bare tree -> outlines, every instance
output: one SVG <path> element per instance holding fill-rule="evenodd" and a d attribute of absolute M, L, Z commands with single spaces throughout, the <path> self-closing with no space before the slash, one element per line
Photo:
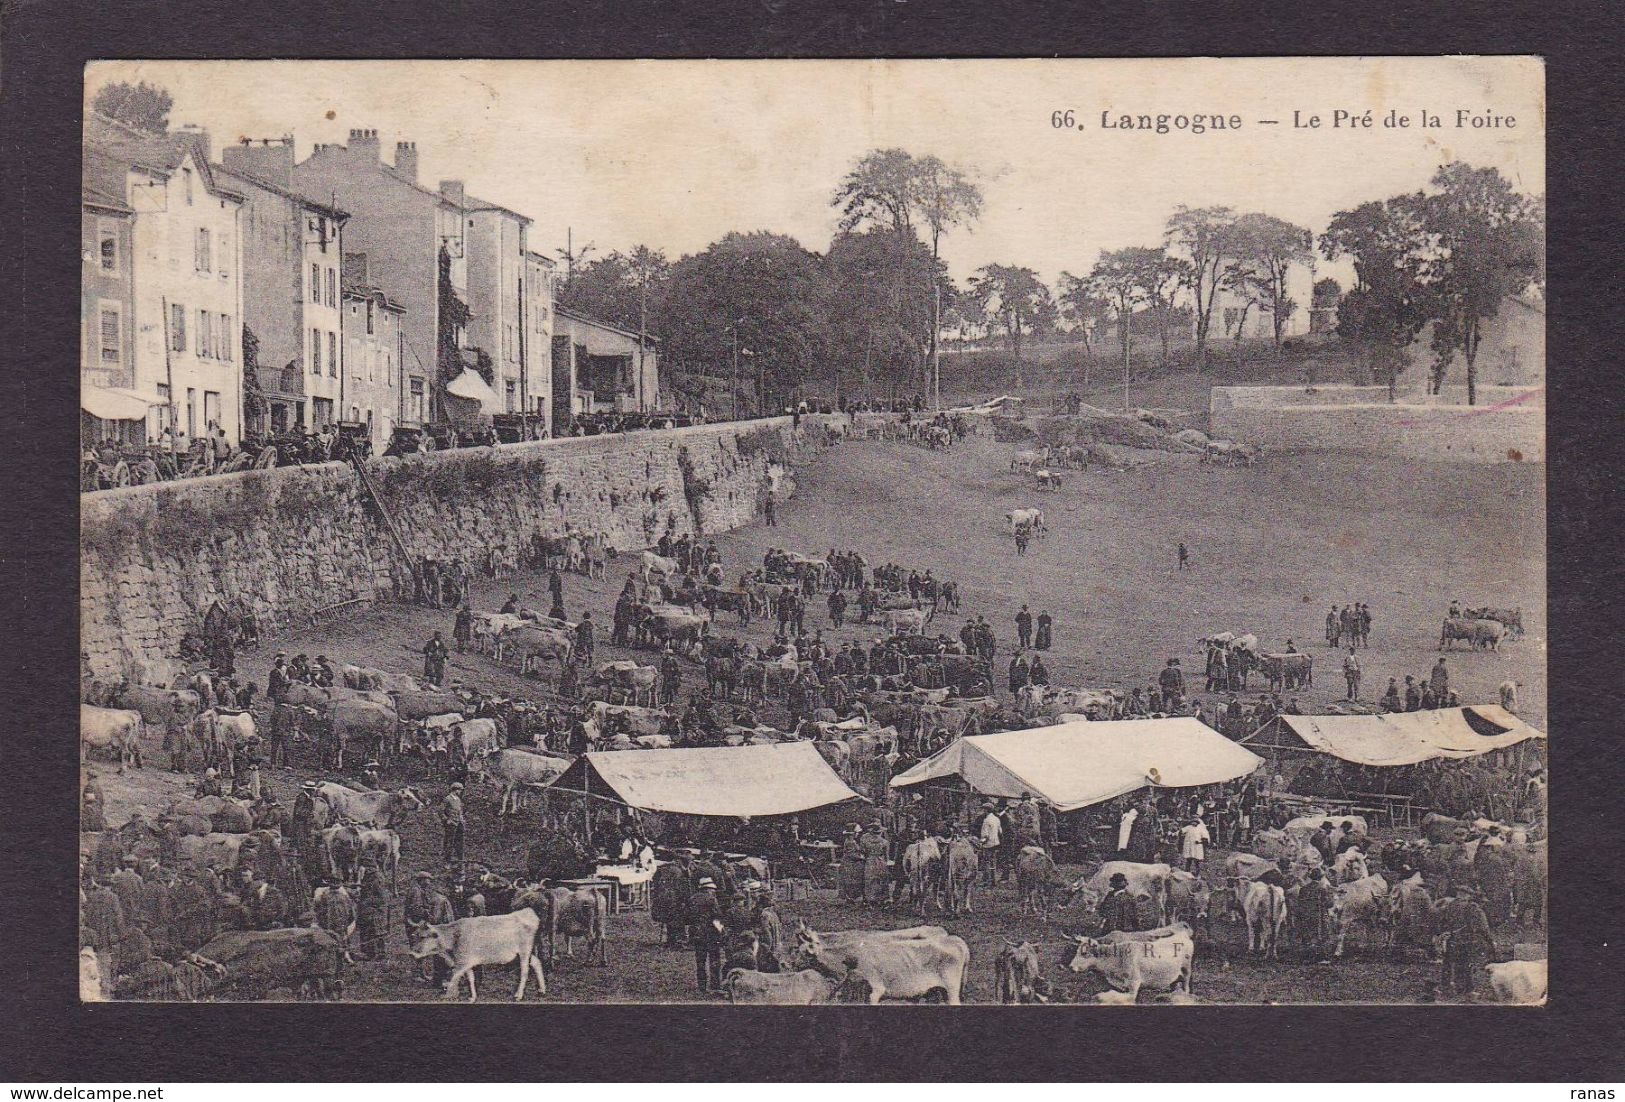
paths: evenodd
<path fill-rule="evenodd" d="M 1222 284 L 1224 271 L 1234 246 L 1233 228 L 1235 221 L 1234 211 L 1229 207 L 1189 208 L 1181 205 L 1168 220 L 1165 232 L 1165 243 L 1183 253 L 1191 265 L 1186 281 L 1192 292 L 1195 336 L 1199 370 L 1208 370 L 1208 343 L 1213 309 Z"/>

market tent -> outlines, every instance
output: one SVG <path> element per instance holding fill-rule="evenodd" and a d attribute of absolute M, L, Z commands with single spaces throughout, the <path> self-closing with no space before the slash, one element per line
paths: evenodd
<path fill-rule="evenodd" d="M 162 404 L 158 399 L 146 397 L 126 388 L 85 386 L 81 389 L 81 407 L 83 411 L 100 420 L 117 421 L 144 421 L 151 406 Z"/>
<path fill-rule="evenodd" d="M 1281 716 L 1247 742 L 1254 745 L 1314 749 L 1355 764 L 1377 766 L 1400 766 L 1438 759 L 1458 759 L 1471 757 L 1546 736 L 1496 705 L 1477 705 L 1465 707 L 1370 715 Z"/>
<path fill-rule="evenodd" d="M 891 780 L 892 787 L 903 787 L 955 776 L 983 795 L 1015 798 L 1031 792 L 1064 812 L 1088 806 L 1149 786 L 1179 788 L 1223 782 L 1250 774 L 1263 760 L 1192 717 L 1095 722 L 1083 721 L 962 738 Z"/>
<path fill-rule="evenodd" d="M 641 810 L 705 816 L 753 817 L 796 813 L 861 798 L 840 779 L 810 741 L 752 746 L 590 752 L 581 756 L 552 785 L 552 789 L 612 796 L 630 807 Z"/>
<path fill-rule="evenodd" d="M 488 414 L 502 411 L 502 401 L 494 390 L 473 368 L 465 368 L 458 376 L 445 386 L 445 393 L 449 396 L 478 404 L 479 411 Z"/>

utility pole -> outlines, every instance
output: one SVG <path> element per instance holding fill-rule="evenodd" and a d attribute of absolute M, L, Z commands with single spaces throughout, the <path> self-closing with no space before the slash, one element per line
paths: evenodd
<path fill-rule="evenodd" d="M 170 447 L 172 464 L 176 457 L 176 413 L 171 352 L 170 315 L 167 297 L 162 297 L 161 304 L 166 373 L 166 387 L 168 394 L 168 428 L 170 436 Z"/>
<path fill-rule="evenodd" d="M 737 325 L 729 327 L 732 343 L 731 400 L 730 404 L 731 410 L 730 420 L 738 421 L 738 400 L 739 350 Z"/>
<path fill-rule="evenodd" d="M 934 297 L 933 310 L 933 324 L 931 339 L 933 409 L 940 412 L 940 336 L 941 314 L 941 282 L 933 278 Z"/>

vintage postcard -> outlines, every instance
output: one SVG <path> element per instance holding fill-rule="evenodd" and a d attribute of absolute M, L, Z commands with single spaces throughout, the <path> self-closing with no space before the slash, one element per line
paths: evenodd
<path fill-rule="evenodd" d="M 1544 1003 L 1547 917 L 1544 66 L 1526 56 L 1253 59 L 796 61 L 104 61 L 85 68 L 82 199 L 80 991 L 82 1000 L 824 1004 Z"/>

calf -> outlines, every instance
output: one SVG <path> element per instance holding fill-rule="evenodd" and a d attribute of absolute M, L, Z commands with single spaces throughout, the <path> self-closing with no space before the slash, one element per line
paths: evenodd
<path fill-rule="evenodd" d="M 1101 998 L 1102 1002 L 1134 1002 L 1143 988 L 1157 992 L 1178 990 L 1189 997 L 1194 957 L 1194 944 L 1189 926 L 1178 924 L 1130 936 L 1114 935 L 1101 939 L 1074 937 L 1077 949 L 1070 963 L 1070 970 L 1079 975 L 1098 972 L 1117 996 Z"/>
<path fill-rule="evenodd" d="M 787 974 L 773 974 L 736 967 L 728 973 L 723 982 L 723 989 L 731 1003 L 758 1005 L 815 1005 L 829 1002 L 837 981 L 811 968 Z"/>
<path fill-rule="evenodd" d="M 534 951 L 540 920 L 535 911 L 527 907 L 505 915 L 470 917 L 439 925 L 409 923 L 412 956 L 420 960 L 438 956 L 453 969 L 444 989 L 448 998 L 455 997 L 462 977 L 467 976 L 471 1003 L 477 999 L 474 971 L 479 966 L 517 962 L 519 966 L 519 985 L 514 1001 L 522 1000 L 530 971 L 534 971 L 539 993 L 545 995 L 546 989 L 542 963 Z"/>
<path fill-rule="evenodd" d="M 1042 847 L 1030 845 L 1022 847 L 1016 859 L 1016 876 L 1021 912 L 1047 916 L 1054 888 L 1064 888 L 1066 883 L 1056 866 L 1054 861 Z"/>
<path fill-rule="evenodd" d="M 1486 966 L 1492 992 L 1497 1002 L 1523 1004 L 1537 1004 L 1545 1002 L 1547 995 L 1547 960 L 1523 961 L 1515 960 L 1501 963 L 1493 963 Z"/>
<path fill-rule="evenodd" d="M 1007 941 L 995 962 L 996 985 L 999 1001 L 1003 1004 L 1020 1004 L 1049 1001 L 1040 989 L 1044 986 L 1036 951 L 1031 943 L 1024 941 L 1018 944 Z"/>

